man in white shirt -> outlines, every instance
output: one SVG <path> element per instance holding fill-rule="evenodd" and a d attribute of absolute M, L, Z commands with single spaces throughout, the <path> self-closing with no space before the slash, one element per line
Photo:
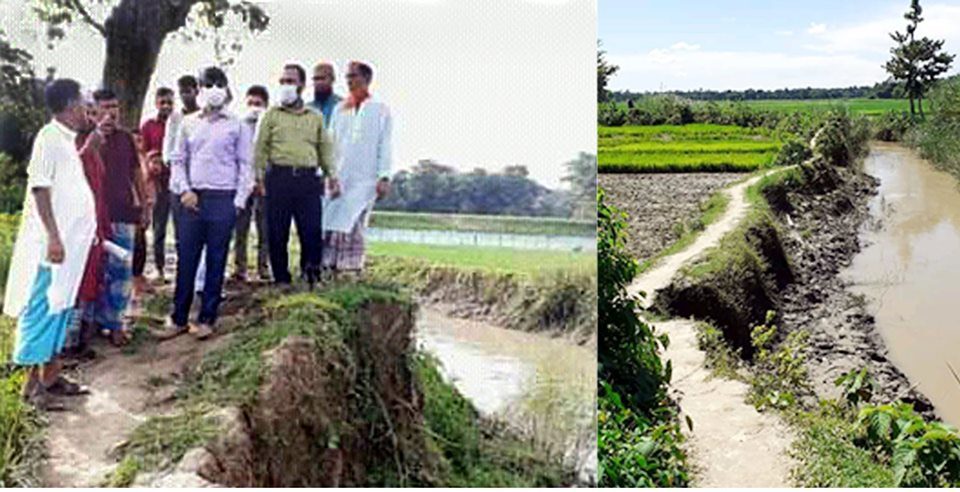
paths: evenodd
<path fill-rule="evenodd" d="M 351 62 L 348 67 L 346 78 L 350 92 L 349 97 L 335 109 L 331 124 L 331 130 L 337 151 L 335 168 L 340 179 L 341 196 L 331 197 L 324 202 L 322 223 L 324 228 L 323 266 L 334 273 L 347 271 L 358 272 L 362 271 L 365 259 L 365 235 L 367 219 L 375 201 L 384 197 L 389 191 L 392 159 L 391 150 L 392 120 L 389 109 L 383 102 L 374 99 L 368 90 L 373 77 L 371 66 L 361 62 Z"/>
<path fill-rule="evenodd" d="M 62 376 L 57 358 L 64 346 L 67 328 L 71 321 L 85 268 L 95 237 L 97 225 L 94 195 L 88 183 L 76 144 L 77 132 L 88 121 L 78 82 L 59 78 L 45 88 L 45 102 L 54 118 L 37 133 L 27 172 L 27 192 L 5 292 L 4 313 L 18 319 L 15 345 L 12 360 L 16 364 L 28 367 L 28 376 L 23 389 L 25 399 L 39 408 L 52 409 L 58 406 L 51 397 L 55 395 L 75 395 L 83 392 L 82 388 Z"/>

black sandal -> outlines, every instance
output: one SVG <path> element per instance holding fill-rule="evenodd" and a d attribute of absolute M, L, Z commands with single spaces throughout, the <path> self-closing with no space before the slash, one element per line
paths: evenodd
<path fill-rule="evenodd" d="M 87 387 L 71 381 L 62 375 L 56 379 L 54 383 L 46 387 L 47 392 L 54 395 L 65 396 L 75 396 L 86 395 L 90 393 L 90 391 Z"/>

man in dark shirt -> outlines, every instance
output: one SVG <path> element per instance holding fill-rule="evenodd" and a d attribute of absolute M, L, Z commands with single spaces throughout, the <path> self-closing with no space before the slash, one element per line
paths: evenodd
<path fill-rule="evenodd" d="M 174 91 L 167 87 L 160 87 L 156 92 L 155 97 L 156 115 L 143 123 L 140 130 L 142 134 L 145 154 L 156 151 L 161 153 L 160 165 L 149 167 L 149 173 L 147 177 L 154 199 L 154 204 L 152 212 L 153 256 L 159 279 L 164 279 L 165 253 L 166 234 L 171 213 L 171 196 L 169 190 L 170 169 L 167 162 L 169 157 L 162 154 L 167 121 L 174 108 Z"/>
<path fill-rule="evenodd" d="M 100 147 L 100 154 L 105 168 L 104 193 L 110 217 L 112 241 L 130 253 L 123 257 L 109 255 L 105 271 L 104 287 L 97 302 L 95 319 L 98 326 L 104 333 L 109 335 L 112 343 L 120 346 L 129 340 L 129 331 L 124 323 L 124 317 L 132 292 L 132 256 L 137 225 L 146 223 L 147 212 L 141 205 L 146 202 L 146 194 L 144 189 L 138 152 L 133 138 L 130 133 L 118 126 L 120 106 L 116 96 L 109 88 L 95 91 L 94 96 L 101 121 L 103 140 Z"/>

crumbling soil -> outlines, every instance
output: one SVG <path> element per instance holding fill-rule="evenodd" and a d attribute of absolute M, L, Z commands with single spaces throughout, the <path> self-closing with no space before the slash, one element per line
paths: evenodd
<path fill-rule="evenodd" d="M 700 205 L 716 192 L 743 178 L 743 174 L 729 173 L 667 173 L 663 174 L 599 174 L 599 184 L 605 191 L 608 202 L 627 214 L 627 250 L 641 262 L 654 256 L 679 238 L 682 225 L 696 220 L 701 214 Z"/>
<path fill-rule="evenodd" d="M 796 280 L 783 290 L 779 310 L 781 327 L 786 331 L 807 330 L 810 334 L 807 364 L 813 391 L 819 398 L 834 398 L 840 395 L 834 382 L 838 377 L 851 370 L 867 367 L 880 386 L 876 401 L 888 401 L 898 398 L 914 404 L 916 410 L 930 415 L 933 407 L 924 396 L 913 389 L 909 380 L 888 358 L 885 345 L 863 298 L 849 291 L 839 272 L 849 265 L 861 246 L 859 231 L 869 218 L 868 201 L 877 191 L 878 183 L 876 179 L 857 170 L 839 168 L 836 188 L 821 194 L 805 188 L 794 190 L 775 190 L 779 219 L 784 231 L 783 246 L 788 253 L 796 273 Z"/>

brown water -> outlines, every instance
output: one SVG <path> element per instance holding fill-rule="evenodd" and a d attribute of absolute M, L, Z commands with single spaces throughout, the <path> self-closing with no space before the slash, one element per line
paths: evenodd
<path fill-rule="evenodd" d="M 424 349 L 437 357 L 445 377 L 485 415 L 503 420 L 528 431 L 540 444 L 556 452 L 565 454 L 581 475 L 581 481 L 592 481 L 596 475 L 596 397 L 597 371 L 595 350 L 575 345 L 571 342 L 539 335 L 504 329 L 478 322 L 447 317 L 435 309 L 423 308 L 418 326 L 418 342 Z"/>
<path fill-rule="evenodd" d="M 865 163 L 866 172 L 880 179 L 879 194 L 871 200 L 870 209 L 873 219 L 879 219 L 880 228 L 870 227 L 863 233 L 864 247 L 843 276 L 854 283 L 853 291 L 865 294 L 893 361 L 934 405 L 939 416 L 953 425 L 960 425 L 960 384 L 951 373 L 948 364 L 960 372 L 960 232 L 960 186 L 953 176 L 937 170 L 908 149 L 891 144 L 875 144 Z"/>

